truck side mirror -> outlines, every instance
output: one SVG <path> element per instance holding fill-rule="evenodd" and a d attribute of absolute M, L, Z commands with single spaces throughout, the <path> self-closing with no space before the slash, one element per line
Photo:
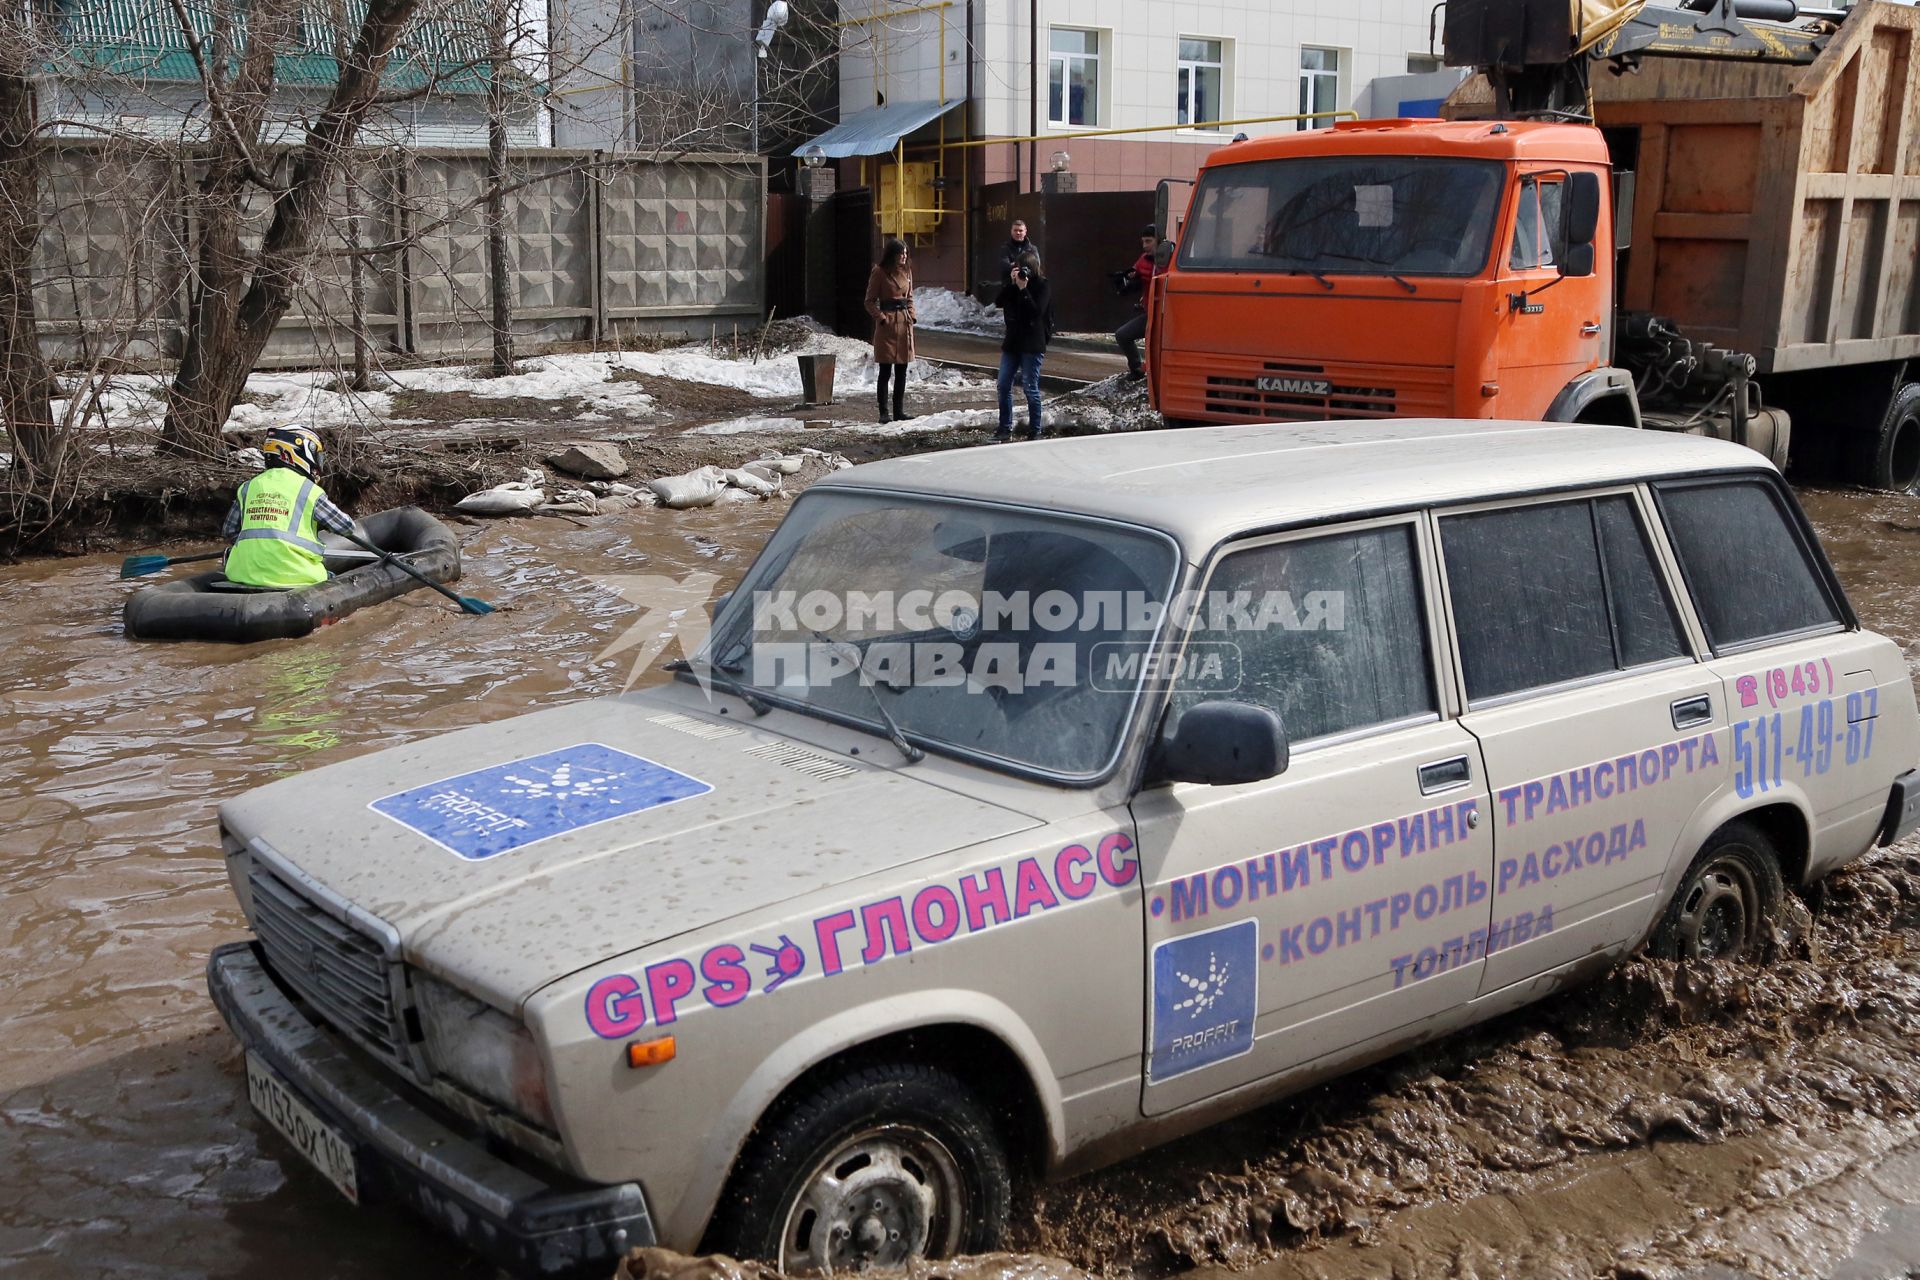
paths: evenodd
<path fill-rule="evenodd" d="M 1594 244 L 1590 241 L 1583 244 L 1571 244 L 1567 249 L 1560 270 L 1560 275 L 1571 278 L 1588 278 L 1594 275 L 1596 267 L 1596 252 Z"/>
<path fill-rule="evenodd" d="M 1583 245 L 1591 245 L 1596 238 L 1601 205 L 1601 193 L 1598 175 L 1591 172 L 1574 172 L 1569 175 L 1565 204 L 1564 242 L 1569 249 Z"/>
<path fill-rule="evenodd" d="M 1154 781 L 1192 782 L 1207 785 L 1235 785 L 1267 780 L 1285 772 L 1289 763 L 1289 743 L 1280 716 L 1273 709 L 1243 702 L 1221 700 L 1198 703 L 1162 728 L 1150 774 Z"/>
<path fill-rule="evenodd" d="M 709 615 L 711 619 L 717 619 L 724 611 L 733 596 L 732 591 L 721 594 L 713 599 L 709 608 Z"/>

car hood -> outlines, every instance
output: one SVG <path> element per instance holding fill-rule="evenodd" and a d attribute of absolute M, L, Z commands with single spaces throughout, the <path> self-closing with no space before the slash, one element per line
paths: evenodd
<path fill-rule="evenodd" d="M 902 770 L 820 750 L 761 727 L 711 713 L 672 687 L 619 698 L 575 704 L 421 741 L 280 780 L 231 800 L 220 808 L 223 827 L 236 841 L 257 841 L 320 890 L 392 926 L 407 957 L 510 1009 L 559 977 L 628 951 L 903 864 L 1037 826 L 1038 819 L 936 785 L 924 767 Z"/>

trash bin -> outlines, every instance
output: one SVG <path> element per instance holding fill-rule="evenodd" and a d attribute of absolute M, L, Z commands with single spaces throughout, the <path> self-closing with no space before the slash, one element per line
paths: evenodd
<path fill-rule="evenodd" d="M 808 406 L 829 404 L 833 402 L 836 365 L 837 359 L 834 354 L 802 354 L 797 357 L 803 386 L 803 404 Z"/>

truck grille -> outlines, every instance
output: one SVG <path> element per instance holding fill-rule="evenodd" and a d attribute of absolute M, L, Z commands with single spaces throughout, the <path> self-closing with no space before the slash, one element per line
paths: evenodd
<path fill-rule="evenodd" d="M 1215 355 L 1201 357 L 1177 352 L 1169 358 L 1165 388 L 1169 415 L 1178 417 L 1189 404 L 1211 418 L 1257 422 L 1449 416 L 1452 390 L 1450 370 L 1378 365 L 1285 363 Z"/>
<path fill-rule="evenodd" d="M 1243 415 L 1256 419 L 1317 420 L 1332 418 L 1385 418 L 1397 414 L 1397 393 L 1393 387 L 1346 386 L 1329 379 L 1319 367 L 1247 377 L 1208 376 L 1207 381 L 1207 406 L 1210 412 Z"/>
<path fill-rule="evenodd" d="M 302 997 L 320 1018 L 370 1051 L 404 1071 L 413 1072 L 405 1014 L 395 1000 L 395 962 L 390 960 L 381 941 L 355 928 L 324 909 L 256 857 L 250 858 L 249 878 L 254 929 L 273 973 Z"/>

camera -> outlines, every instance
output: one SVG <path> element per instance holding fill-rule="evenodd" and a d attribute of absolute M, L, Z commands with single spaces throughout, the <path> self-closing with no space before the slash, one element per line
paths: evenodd
<path fill-rule="evenodd" d="M 1013 270 L 1013 275 L 1020 280 L 1025 281 L 1029 279 L 1029 274 L 1026 268 L 1017 266 Z"/>

